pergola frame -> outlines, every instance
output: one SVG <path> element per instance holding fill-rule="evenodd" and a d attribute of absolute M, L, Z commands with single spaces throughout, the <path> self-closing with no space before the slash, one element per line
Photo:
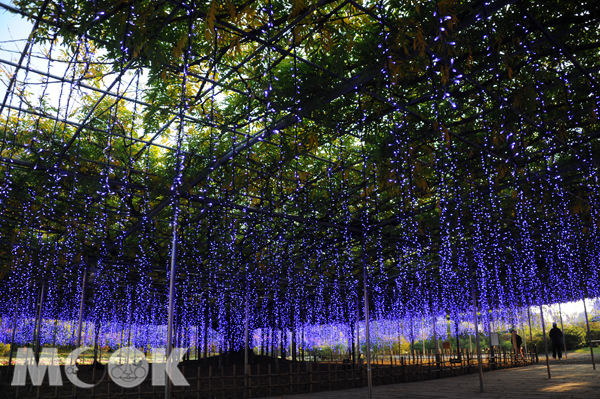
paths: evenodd
<path fill-rule="evenodd" d="M 169 309 L 186 306 L 180 292 L 211 296 L 225 286 L 234 295 L 268 303 L 252 326 L 263 327 L 266 318 L 282 329 L 293 329 L 297 322 L 311 323 L 309 305 L 296 310 L 301 297 L 316 301 L 318 287 L 348 290 L 348 308 L 330 319 L 351 324 L 363 317 L 353 302 L 364 292 L 379 290 L 370 303 L 371 311 L 384 318 L 380 305 L 400 304 L 402 310 L 389 309 L 389 316 L 464 314 L 473 294 L 482 298 L 481 312 L 506 305 L 507 299 L 494 298 L 484 290 L 507 293 L 515 279 L 528 282 L 521 295 L 510 296 L 520 306 L 597 296 L 599 264 L 585 262 L 600 253 L 598 232 L 599 100 L 597 55 L 600 43 L 594 30 L 600 22 L 593 5 L 571 5 L 592 10 L 586 14 L 539 15 L 527 1 L 507 0 L 466 4 L 447 1 L 424 5 L 420 22 L 408 4 L 399 18 L 395 2 L 320 1 L 288 9 L 284 3 L 233 2 L 193 4 L 178 1 L 129 3 L 131 7 L 155 7 L 154 14 L 110 4 L 91 22 L 74 15 L 61 16 L 54 2 L 47 0 L 41 5 L 0 6 L 36 21 L 19 61 L 0 60 L 1 66 L 14 68 L 0 112 L 4 129 L 1 150 L 3 195 L 0 216 L 4 290 L 15 298 L 30 298 L 38 281 L 67 286 L 81 279 L 82 267 L 93 267 L 104 280 L 88 284 L 96 300 L 86 311 L 90 319 L 101 319 L 107 287 L 119 288 L 110 301 L 121 302 L 124 289 L 149 277 L 147 288 L 163 296 L 171 292 Z M 77 113 L 35 107 L 14 86 L 27 87 L 31 74 L 72 90 L 60 99 L 85 98 Z M 33 44 L 53 38 L 78 38 L 65 76 L 29 65 Z M 117 36 L 98 29 L 123 16 L 125 26 L 121 51 L 104 89 L 88 76 L 93 53 L 78 54 L 91 44 L 107 51 L 106 59 L 116 51 Z M 427 284 L 437 285 L 423 310 L 410 301 L 414 289 L 425 297 Z M 332 28 L 357 32 L 364 21 L 364 31 L 356 36 L 360 52 Z M 45 121 L 55 134 L 42 144 L 28 128 L 39 129 Z M 570 289 L 551 294 L 539 288 L 568 277 Z M 564 229 L 575 243 L 548 256 Z M 334 70 L 337 46 L 348 46 L 347 64 Z M 294 298 L 287 316 L 276 315 L 277 299 Z M 68 6 L 89 17 L 91 11 L 73 1 Z M 139 29 L 136 18 L 157 28 L 150 33 Z M 330 34 L 339 42 L 312 46 L 313 36 L 325 43 Z M 167 44 L 173 47 L 173 55 L 155 55 Z M 199 23 L 205 24 L 206 41 L 197 38 Z M 32 280 L 26 289 L 16 283 L 26 275 Z M 499 257 L 479 265 L 478 255 Z M 474 38 L 482 32 L 489 42 L 483 46 Z M 528 270 L 526 256 L 537 263 L 537 270 Z M 253 16 L 267 22 L 244 26 Z M 22 181 L 39 181 L 37 186 L 19 187 Z M 366 55 L 368 39 L 379 45 Z M 155 104 L 168 98 L 170 88 L 174 104 Z M 522 23 L 510 26 L 512 16 L 522 16 Z M 134 37 L 142 32 L 146 35 L 138 48 Z M 456 298 L 467 295 L 463 304 L 448 305 Z M 568 259 L 578 244 L 580 259 Z M 451 288 L 474 280 L 474 287 Z M 140 86 L 140 73 L 152 77 Z M 135 85 L 133 97 L 122 86 Z M 243 45 L 239 58 L 231 49 Z M 412 282 L 409 288 L 399 286 L 402 280 Z M 104 145 L 102 155 L 91 147 Z M 78 98 L 73 89 L 88 91 Z M 68 220 L 58 220 L 63 209 Z"/>

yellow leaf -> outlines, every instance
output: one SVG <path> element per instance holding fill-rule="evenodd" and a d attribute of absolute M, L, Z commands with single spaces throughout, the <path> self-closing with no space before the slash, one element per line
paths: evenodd
<path fill-rule="evenodd" d="M 228 5 L 228 9 L 230 16 L 231 20 L 236 22 L 237 12 L 234 5 L 232 1 L 229 1 Z"/>
<path fill-rule="evenodd" d="M 214 32 L 214 23 L 216 20 L 216 10 L 217 12 L 216 6 L 216 2 L 212 1 L 206 16 L 206 22 L 208 26 L 209 34 L 211 36 Z"/>

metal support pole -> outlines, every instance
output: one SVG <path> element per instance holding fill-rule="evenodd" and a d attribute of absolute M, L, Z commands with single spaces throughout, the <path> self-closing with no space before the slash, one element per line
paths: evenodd
<path fill-rule="evenodd" d="M 12 334 L 10 346 L 9 360 L 8 365 L 7 376 L 7 380 L 10 380 L 10 369 L 11 367 L 14 348 L 16 329 L 17 328 L 18 310 L 20 295 L 17 295 L 17 298 L 14 313 L 13 325 L 12 330 Z"/>
<path fill-rule="evenodd" d="M 355 367 L 356 361 L 356 355 L 355 348 L 356 350 L 355 340 L 356 342 L 355 335 L 355 324 L 351 323 L 350 327 L 351 333 L 351 348 L 350 346 L 351 353 L 350 353 L 352 365 L 352 369 L 356 368 Z"/>
<path fill-rule="evenodd" d="M 248 292 L 246 296 L 245 319 L 245 336 L 244 340 L 245 344 L 244 353 L 245 358 L 244 363 L 244 372 L 246 376 L 248 375 L 249 353 L 249 303 Z"/>
<path fill-rule="evenodd" d="M 539 305 L 540 311 L 540 315 L 543 333 L 545 347 L 546 361 L 548 374 L 548 378 L 551 379 L 551 375 L 549 361 L 549 355 L 548 350 L 547 339 L 545 329 L 545 325 L 542 305 Z"/>
<path fill-rule="evenodd" d="M 528 323 L 529 327 L 530 341 L 530 342 L 533 348 L 532 330 L 531 324 L 530 309 L 529 304 L 527 307 Z"/>
<path fill-rule="evenodd" d="M 173 230 L 172 249 L 170 265 L 169 293 L 168 312 L 167 338 L 166 357 L 168 359 L 171 353 L 173 341 L 173 331 L 174 309 L 175 280 L 177 252 L 177 211 L 175 211 Z M 165 383 L 165 399 L 170 399 L 170 388 L 171 382 L 169 378 Z"/>
<path fill-rule="evenodd" d="M 203 351 L 204 357 L 203 355 L 204 363 L 206 364 L 208 356 L 209 356 L 208 349 L 207 335 L 208 333 L 208 321 L 206 316 L 203 325 Z"/>
<path fill-rule="evenodd" d="M 441 362 L 439 346 L 439 339 L 437 335 L 437 326 L 436 328 L 437 322 L 437 317 L 433 315 L 433 333 L 434 347 L 436 363 L 440 363 Z"/>
<path fill-rule="evenodd" d="M 306 361 L 305 360 L 305 353 L 306 349 L 305 340 L 305 327 L 304 322 L 302 325 L 301 340 L 302 359 L 302 362 Z"/>
<path fill-rule="evenodd" d="M 284 331 L 283 327 L 280 331 L 280 340 L 279 347 L 280 355 L 282 362 L 286 360 L 285 350 L 284 345 Z"/>
<path fill-rule="evenodd" d="M 83 311 L 85 302 L 85 294 L 87 277 L 88 267 L 87 263 L 84 272 L 82 284 L 82 291 L 81 295 L 79 312 L 78 319 L 77 337 L 76 344 L 76 348 L 79 348 L 81 346 L 82 324 Z M 77 388 L 74 384 L 72 388 L 72 393 L 73 397 L 77 398 Z M 128 355 L 129 357 L 129 352 Z M 75 362 L 76 364 L 76 359 Z"/>
<path fill-rule="evenodd" d="M 476 343 L 478 362 L 478 366 L 480 385 L 480 391 L 483 392 L 484 390 L 483 381 L 482 358 L 481 354 L 480 341 L 478 327 L 477 304 L 477 300 L 475 286 L 475 280 L 472 272 L 471 279 L 471 291 L 473 306 L 474 321 L 475 327 L 476 339 Z"/>
<path fill-rule="evenodd" d="M 249 397 L 248 391 L 249 385 L 248 370 L 249 372 L 249 294 L 247 291 L 246 295 L 245 318 L 244 351 L 244 383 L 245 387 L 244 396 Z"/>
<path fill-rule="evenodd" d="M 458 321 L 455 321 L 456 334 L 457 352 L 457 358 L 460 362 L 462 358 L 461 354 L 461 350 L 459 336 Z"/>
<path fill-rule="evenodd" d="M 526 334 L 524 332 L 524 327 L 522 323 L 521 322 L 521 327 L 520 325 L 522 332 L 523 330 L 523 337 L 525 348 L 525 349 L 524 353 L 528 352 L 527 349 L 527 345 Z"/>
<path fill-rule="evenodd" d="M 421 320 L 422 330 L 423 348 L 423 356 L 425 356 L 426 351 L 425 342 L 425 338 L 424 323 L 423 319 Z"/>
<path fill-rule="evenodd" d="M 42 311 L 45 292 L 45 280 L 43 280 L 40 292 L 36 324 L 35 348 L 35 358 L 36 362 L 39 362 L 40 342 L 40 335 L 42 315 Z"/>
<path fill-rule="evenodd" d="M 76 348 L 79 348 L 81 346 L 82 324 L 83 308 L 84 310 L 85 300 L 86 285 L 87 279 L 88 269 L 87 264 L 84 270 L 82 286 L 82 292 L 81 296 L 79 313 L 77 335 Z"/>
<path fill-rule="evenodd" d="M 372 399 L 372 390 L 371 367 L 371 358 L 370 343 L 369 320 L 369 305 L 367 289 L 367 271 L 366 264 L 363 264 L 364 305 L 365 319 L 365 328 L 366 350 L 366 358 L 367 366 L 366 370 L 367 374 L 368 392 L 368 399 Z"/>
<path fill-rule="evenodd" d="M 291 352 L 292 362 L 296 363 L 297 359 L 297 353 L 296 334 L 296 329 L 295 322 L 291 330 Z"/>
<path fill-rule="evenodd" d="M 489 315 L 488 324 L 489 335 L 490 345 L 490 351 L 488 357 L 489 364 L 490 363 L 496 363 L 496 356 L 494 348 L 494 345 L 492 345 L 493 339 L 492 341 L 493 323 L 491 317 L 491 315 Z M 491 365 L 490 368 L 491 370 Z"/>
<path fill-rule="evenodd" d="M 563 332 L 563 336 L 564 338 L 564 328 L 563 324 L 562 313 L 560 303 L 559 304 L 559 313 L 561 325 L 561 331 Z M 566 339 L 563 338 L 563 345 L 564 349 L 565 359 L 567 358 L 567 352 L 566 343 Z"/>
<path fill-rule="evenodd" d="M 584 312 L 587 327 L 588 339 L 590 347 L 591 357 L 594 371 L 596 368 L 594 354 L 593 350 L 589 324 L 589 321 L 587 312 L 587 308 L 585 302 L 585 298 L 583 298 Z"/>
<path fill-rule="evenodd" d="M 357 367 L 360 371 L 361 365 L 361 356 L 360 337 L 360 323 L 359 325 L 360 317 L 360 306 L 359 299 L 360 297 L 357 292 L 357 311 L 356 332 L 356 351 Z"/>
<path fill-rule="evenodd" d="M 413 365 L 415 363 L 415 359 L 414 336 L 414 328 L 412 316 L 410 320 L 411 336 L 411 343 L 410 348 L 411 346 L 411 353 Z"/>

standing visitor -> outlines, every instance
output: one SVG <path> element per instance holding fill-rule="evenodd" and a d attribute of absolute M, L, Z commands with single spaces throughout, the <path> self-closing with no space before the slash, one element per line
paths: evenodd
<path fill-rule="evenodd" d="M 558 357 L 560 361 L 562 358 L 563 339 L 563 334 L 561 330 L 557 328 L 557 323 L 554 321 L 553 326 L 549 333 L 549 336 L 552 342 L 553 359 L 556 359 L 557 353 L 558 351 Z"/>

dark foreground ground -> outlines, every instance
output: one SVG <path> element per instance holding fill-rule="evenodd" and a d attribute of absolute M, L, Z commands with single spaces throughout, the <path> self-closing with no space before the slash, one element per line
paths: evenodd
<path fill-rule="evenodd" d="M 549 379 L 544 355 L 541 355 L 538 364 L 515 368 L 491 371 L 483 374 L 484 392 L 480 392 L 479 374 L 470 374 L 449 378 L 380 386 L 373 387 L 373 399 L 409 398 L 414 399 L 435 399 L 439 398 L 456 399 L 464 399 L 477 398 L 486 399 L 507 398 L 520 399 L 531 398 L 535 399 L 550 398 L 581 398 L 600 399 L 600 368 L 598 363 L 593 371 L 590 354 L 570 354 L 568 358 L 561 361 L 550 359 L 551 378 Z M 332 399 L 336 398 L 351 399 L 367 399 L 367 388 L 356 388 L 330 392 L 323 392 L 308 394 L 277 396 L 283 399 Z"/>

